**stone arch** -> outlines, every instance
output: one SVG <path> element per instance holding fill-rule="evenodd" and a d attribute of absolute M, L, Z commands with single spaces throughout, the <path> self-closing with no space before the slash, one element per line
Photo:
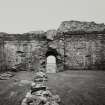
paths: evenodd
<path fill-rule="evenodd" d="M 57 49 L 49 48 L 48 47 L 48 51 L 46 53 L 46 72 L 49 73 L 56 73 L 57 71 L 57 58 L 58 54 L 56 50 Z"/>

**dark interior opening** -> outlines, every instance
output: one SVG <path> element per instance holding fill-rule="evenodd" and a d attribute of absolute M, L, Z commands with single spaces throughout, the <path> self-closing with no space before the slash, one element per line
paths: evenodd
<path fill-rule="evenodd" d="M 55 56 L 56 58 L 58 54 L 56 50 L 56 49 L 49 48 L 46 54 L 46 58 L 47 57 L 51 55 Z"/>

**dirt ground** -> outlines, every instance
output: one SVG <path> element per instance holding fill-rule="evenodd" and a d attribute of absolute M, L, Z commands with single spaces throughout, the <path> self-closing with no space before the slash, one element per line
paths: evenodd
<path fill-rule="evenodd" d="M 54 74 L 48 74 L 48 85 L 51 90 L 54 93 L 52 94 L 56 94 L 60 95 L 63 105 L 105 105 L 105 72 L 103 71 L 84 71 L 80 70 L 82 71 L 67 71 Z M 34 73 L 32 72 L 21 71 L 21 72 L 16 73 L 15 76 L 8 80 L 0 80 L 0 105 L 21 105 L 21 102 L 25 95 L 28 90 L 29 92 L 30 86 L 30 84 L 34 76 Z"/>

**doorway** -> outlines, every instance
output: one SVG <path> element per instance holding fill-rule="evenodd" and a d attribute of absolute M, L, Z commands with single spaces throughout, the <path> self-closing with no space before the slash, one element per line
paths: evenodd
<path fill-rule="evenodd" d="M 47 57 L 46 68 L 46 72 L 49 73 L 56 73 L 56 57 L 52 55 L 50 55 Z"/>
<path fill-rule="evenodd" d="M 57 69 L 57 65 L 56 60 L 57 62 L 56 58 L 57 54 L 56 50 L 52 49 L 50 49 L 46 54 L 46 72 L 49 73 L 56 73 Z"/>

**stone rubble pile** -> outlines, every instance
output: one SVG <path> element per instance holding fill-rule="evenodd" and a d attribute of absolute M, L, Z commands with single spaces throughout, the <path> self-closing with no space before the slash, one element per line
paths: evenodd
<path fill-rule="evenodd" d="M 61 100 L 60 99 L 59 95 L 53 95 L 47 86 L 47 82 L 48 78 L 46 74 L 40 71 L 38 72 L 37 72 L 31 85 L 31 88 L 29 92 L 28 91 L 25 97 L 22 101 L 21 105 L 59 105 Z"/>
<path fill-rule="evenodd" d="M 0 80 L 5 80 L 9 79 L 15 75 L 11 72 L 6 72 L 1 74 L 0 75 Z"/>

